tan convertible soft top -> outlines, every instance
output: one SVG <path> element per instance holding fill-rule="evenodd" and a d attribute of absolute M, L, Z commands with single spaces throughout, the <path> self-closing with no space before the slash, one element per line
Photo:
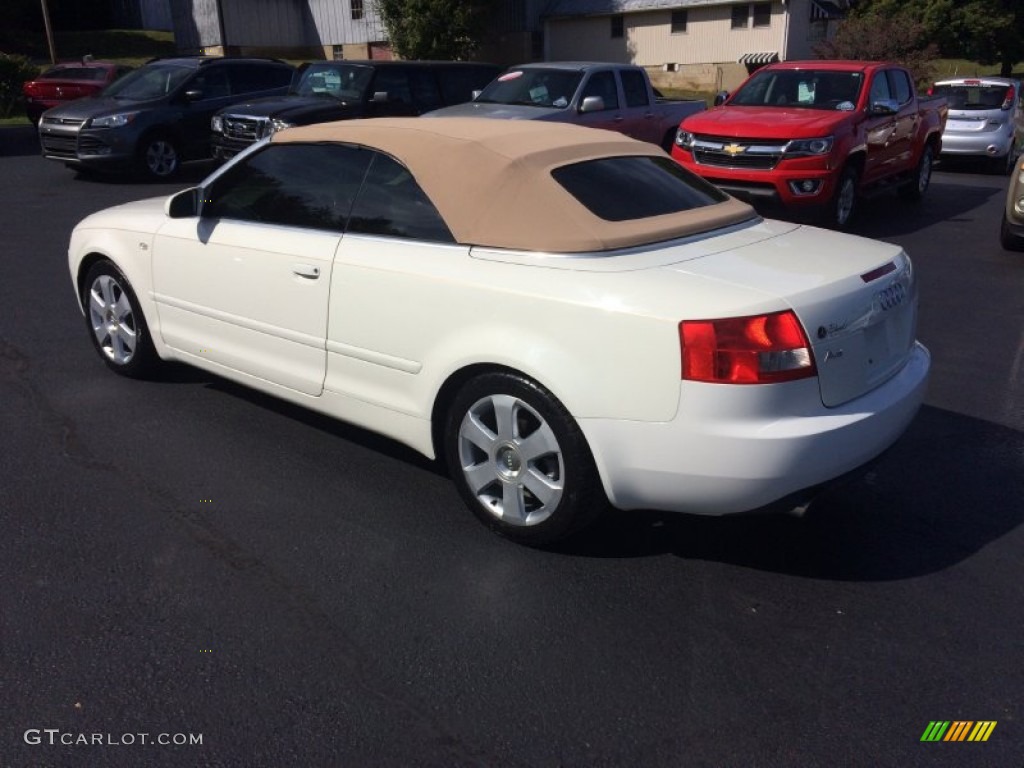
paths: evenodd
<path fill-rule="evenodd" d="M 733 199 L 693 210 L 627 221 L 607 221 L 593 214 L 562 187 L 551 175 L 553 168 L 601 157 L 640 156 L 665 157 L 657 147 L 610 132 L 557 123 L 471 118 L 382 118 L 318 124 L 293 128 L 274 134 L 272 142 L 345 142 L 378 149 L 403 162 L 438 209 L 458 242 L 465 244 L 556 253 L 600 251 L 654 243 L 695 234 L 747 220 L 755 215 L 749 206 Z"/>

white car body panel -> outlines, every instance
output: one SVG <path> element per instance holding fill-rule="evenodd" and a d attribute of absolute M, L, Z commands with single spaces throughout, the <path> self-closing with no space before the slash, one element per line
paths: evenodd
<path fill-rule="evenodd" d="M 557 256 L 423 243 L 361 235 L 340 235 L 220 221 L 208 231 L 198 218 L 169 219 L 160 200 L 122 206 L 87 218 L 74 230 L 69 251 L 70 269 L 77 280 L 83 260 L 98 253 L 116 263 L 134 285 L 161 358 L 179 359 L 401 441 L 432 458 L 435 454 L 431 421 L 437 396 L 447 378 L 470 365 L 504 366 L 521 372 L 548 388 L 576 418 L 591 447 L 606 493 L 616 506 L 723 514 L 749 509 L 828 480 L 878 455 L 900 435 L 923 400 L 928 374 L 928 352 L 912 341 L 916 297 L 907 257 L 895 246 L 770 220 L 677 242 L 610 254 Z M 811 338 L 820 369 L 826 351 L 842 346 L 846 361 L 812 379 L 770 385 L 723 385 L 680 381 L 680 320 L 753 315 L 795 308 Z M 881 316 L 870 308 L 874 294 L 897 279 L 909 286 L 898 323 L 881 325 L 899 359 L 879 376 L 852 376 L 870 350 L 854 337 Z M 858 277 L 889 262 L 898 270 L 870 285 Z M 315 279 L 294 274 L 296 265 L 320 269 Z M 834 325 L 823 340 L 814 339 L 815 327 Z"/>

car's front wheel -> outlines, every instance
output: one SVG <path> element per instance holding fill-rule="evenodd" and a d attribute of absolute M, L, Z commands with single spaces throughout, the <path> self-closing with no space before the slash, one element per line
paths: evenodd
<path fill-rule="evenodd" d="M 465 502 L 479 519 L 498 533 L 524 544 L 546 545 L 569 536 L 595 519 L 607 505 L 590 450 L 580 429 L 565 407 L 544 387 L 518 374 L 498 372 L 478 376 L 463 386 L 448 411 L 444 434 L 444 451 L 450 474 Z"/>
<path fill-rule="evenodd" d="M 857 188 L 859 176 L 856 166 L 846 166 L 841 174 L 831 201 L 827 208 L 827 218 L 825 223 L 830 227 L 837 230 L 843 230 L 848 227 L 855 214 L 858 193 Z"/>
<path fill-rule="evenodd" d="M 102 360 L 113 370 L 122 375 L 139 378 L 151 373 L 158 359 L 150 337 L 148 328 L 137 299 L 127 279 L 115 265 L 108 261 L 99 261 L 90 268 L 84 281 L 81 299 L 93 343 Z"/>
<path fill-rule="evenodd" d="M 1020 237 L 1016 235 L 1011 231 L 1009 222 L 1006 213 L 1004 212 L 1000 230 L 1000 240 L 1004 249 L 1012 251 L 1024 251 L 1024 237 Z"/>
<path fill-rule="evenodd" d="M 160 180 L 167 180 L 173 177 L 179 169 L 180 163 L 180 155 L 176 143 L 168 136 L 157 134 L 150 136 L 143 141 L 140 151 L 140 168 L 150 178 Z"/>

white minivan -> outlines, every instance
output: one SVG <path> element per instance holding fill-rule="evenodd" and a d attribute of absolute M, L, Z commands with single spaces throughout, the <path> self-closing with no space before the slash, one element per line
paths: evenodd
<path fill-rule="evenodd" d="M 988 158 L 994 170 L 1005 174 L 1012 168 L 1017 154 L 1024 149 L 1024 108 L 1019 80 L 996 77 L 949 78 L 935 83 L 928 93 L 944 96 L 949 104 L 948 118 L 942 137 L 942 155 L 949 157 L 967 157 Z"/>

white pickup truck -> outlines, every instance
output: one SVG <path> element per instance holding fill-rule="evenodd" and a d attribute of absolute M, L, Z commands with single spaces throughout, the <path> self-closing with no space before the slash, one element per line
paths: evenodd
<path fill-rule="evenodd" d="M 613 130 L 670 150 L 680 121 L 707 108 L 702 100 L 672 100 L 661 97 L 652 87 L 645 70 L 637 66 L 581 62 L 546 62 L 511 67 L 492 82 L 470 102 L 429 112 L 424 117 L 452 116 L 542 120 L 574 123 L 583 126 Z"/>

